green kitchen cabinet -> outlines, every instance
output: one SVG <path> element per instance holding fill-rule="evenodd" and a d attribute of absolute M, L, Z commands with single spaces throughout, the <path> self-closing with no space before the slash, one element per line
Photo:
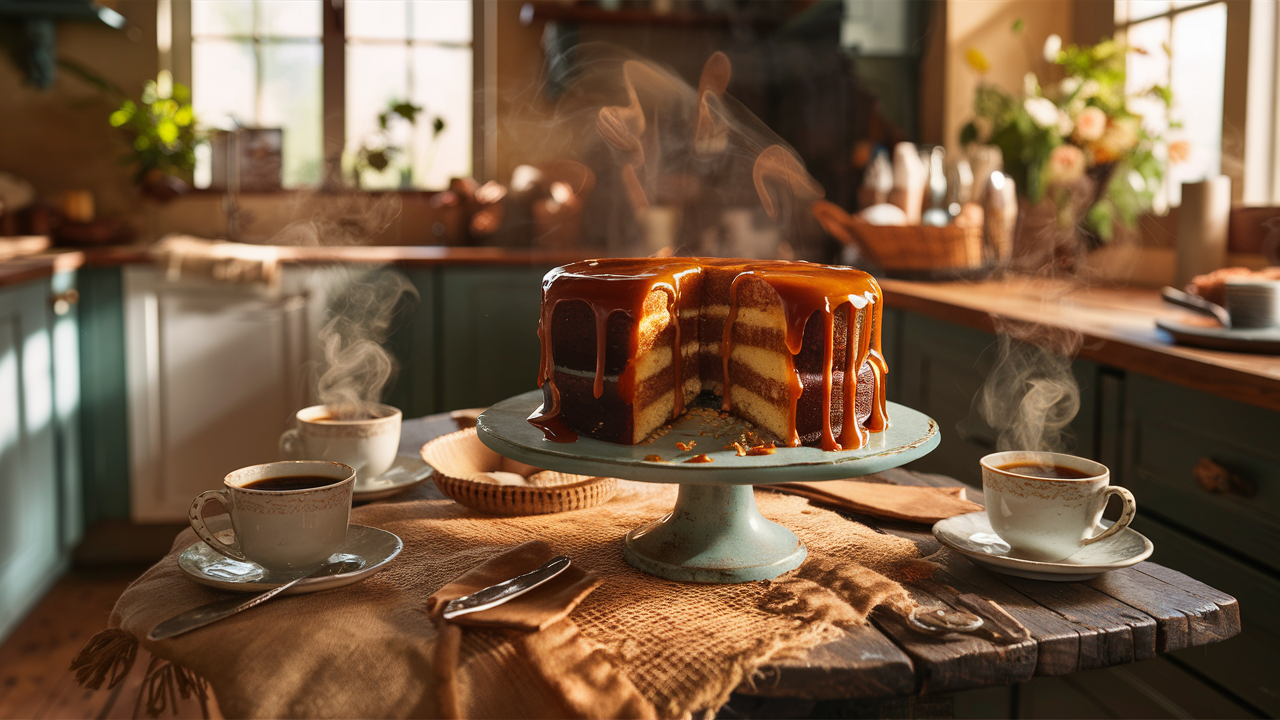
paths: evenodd
<path fill-rule="evenodd" d="M 440 274 L 439 339 L 439 397 L 442 410 L 486 406 L 511 396 L 537 388 L 540 345 L 537 335 L 541 298 L 541 280 L 550 267 L 448 267 Z"/>
<path fill-rule="evenodd" d="M 0 289 L 0 637 L 5 636 L 62 572 L 71 546 L 78 540 L 81 529 L 78 431 L 78 362 L 73 273 L 63 273 L 50 280 L 40 280 Z"/>
<path fill-rule="evenodd" d="M 984 419 L 977 401 L 989 374 L 1000 360 L 1001 349 L 994 335 L 892 308 L 885 313 L 885 326 L 882 339 L 890 370 L 886 384 L 890 398 L 927 414 L 938 422 L 942 437 L 939 449 L 910 465 L 911 469 L 951 476 L 974 487 L 981 487 L 979 461 L 983 456 L 997 451 L 999 435 Z M 1106 413 L 1100 413 L 1100 367 L 1084 360 L 1070 364 L 1070 378 L 1080 390 L 1080 410 L 1063 435 L 1066 451 L 1094 459 L 1099 453 L 1096 435 Z"/>
<path fill-rule="evenodd" d="M 438 343 L 436 338 L 439 321 L 437 314 L 437 274 L 434 268 L 406 268 L 404 274 L 417 291 L 418 297 L 406 303 L 397 318 L 394 332 L 387 342 L 387 347 L 396 358 L 399 366 L 396 375 L 383 402 L 402 410 L 404 418 L 415 418 L 443 411 L 438 402 L 437 381 L 438 360 L 436 350 Z"/>

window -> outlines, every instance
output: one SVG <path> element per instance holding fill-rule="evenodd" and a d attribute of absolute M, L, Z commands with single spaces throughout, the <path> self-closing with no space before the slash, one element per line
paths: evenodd
<path fill-rule="evenodd" d="M 390 165 L 382 173 L 367 169 L 359 175 L 360 186 L 372 188 L 442 188 L 450 177 L 471 175 L 472 91 L 471 0 L 347 0 L 344 4 L 320 0 L 171 0 L 174 29 L 174 66 L 181 67 L 183 50 L 189 50 L 189 77 L 196 111 L 205 127 L 229 129 L 239 126 L 283 127 L 283 186 L 314 188 L 340 171 L 345 182 L 353 182 L 360 148 L 394 147 Z M 414 124 L 394 118 L 382 133 L 377 117 L 398 101 L 425 108 Z M 210 164 L 207 149 L 198 160 L 197 185 L 208 186 Z M 326 168 L 326 156 L 333 162 L 336 147 L 342 147 L 340 167 Z M 182 47 L 183 21 L 189 21 L 190 46 Z M 327 48 L 336 53 L 339 62 L 324 62 Z M 162 1 L 161 19 L 170 16 L 169 4 Z M 443 124 L 438 133 L 432 122 L 438 116 Z M 338 115 L 340 122 L 324 122 Z"/>
<path fill-rule="evenodd" d="M 378 115 L 393 102 L 406 100 L 423 108 L 422 115 L 411 128 L 407 122 L 397 122 L 387 129 L 392 141 L 405 152 L 393 157 L 391 167 L 379 174 L 365 172 L 361 181 L 364 187 L 390 187 L 405 185 L 438 188 L 446 186 L 450 177 L 471 175 L 472 52 L 471 47 L 471 8 L 469 0 L 346 0 L 346 147 L 350 156 L 364 144 L 379 142 Z M 444 123 L 438 135 L 432 122 L 437 117 Z"/>
<path fill-rule="evenodd" d="M 1126 86 L 1130 94 L 1141 92 L 1154 85 L 1169 86 L 1173 94 L 1172 119 L 1181 123 L 1181 127 L 1168 132 L 1168 140 L 1186 140 L 1189 153 L 1185 160 L 1170 164 L 1165 181 L 1164 195 L 1169 205 L 1180 205 L 1181 183 L 1202 180 L 1222 173 L 1224 88 L 1227 48 L 1227 4 L 1222 0 L 1206 2 L 1202 0 L 1118 0 L 1115 4 L 1117 37 L 1139 51 L 1130 53 L 1127 59 Z M 1160 102 L 1154 98 L 1135 98 L 1131 106 L 1152 129 L 1165 132 L 1168 120 Z"/>

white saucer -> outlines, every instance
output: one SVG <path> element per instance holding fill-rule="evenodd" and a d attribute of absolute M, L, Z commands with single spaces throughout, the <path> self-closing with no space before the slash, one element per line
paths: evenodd
<path fill-rule="evenodd" d="M 179 567 L 195 582 L 218 589 L 239 592 L 263 592 L 291 580 L 300 573 L 273 573 L 255 563 L 237 561 L 218 554 L 202 541 L 189 546 L 178 558 Z M 285 595 L 302 594 L 339 587 L 357 582 L 381 570 L 397 556 L 403 547 L 402 541 L 395 534 L 376 528 L 352 524 L 348 529 L 346 539 L 331 558 L 339 560 L 357 560 L 363 563 L 359 569 L 337 575 L 302 580 L 281 594 Z M 220 540 L 230 541 L 231 531 L 226 530 L 216 533 Z"/>
<path fill-rule="evenodd" d="M 386 498 L 408 489 L 428 478 L 433 472 L 432 468 L 417 456 L 398 456 L 390 469 L 381 475 L 371 479 L 356 478 L 353 502 L 366 502 Z"/>
<path fill-rule="evenodd" d="M 1104 572 L 1134 565 L 1148 558 L 1153 552 L 1153 544 L 1144 536 L 1128 527 L 1111 537 L 1084 547 L 1069 558 L 1055 562 L 1025 560 L 1012 555 L 1010 546 L 993 531 L 985 510 L 941 520 L 933 526 L 933 534 L 943 544 L 995 572 L 1032 579 L 1051 581 L 1081 581 L 1091 579 Z"/>

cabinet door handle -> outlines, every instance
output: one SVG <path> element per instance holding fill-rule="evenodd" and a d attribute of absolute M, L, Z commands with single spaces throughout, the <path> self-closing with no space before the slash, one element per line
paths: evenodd
<path fill-rule="evenodd" d="M 63 292 L 52 295 L 50 300 L 54 313 L 60 316 L 65 315 L 70 311 L 71 307 L 77 304 L 80 296 L 77 290 L 73 288 Z"/>
<path fill-rule="evenodd" d="M 1204 457 L 1199 460 L 1192 472 L 1194 478 L 1199 486 L 1206 491 L 1215 494 L 1231 494 L 1246 497 L 1252 497 L 1256 492 L 1256 488 L 1250 483 L 1210 458 Z"/>

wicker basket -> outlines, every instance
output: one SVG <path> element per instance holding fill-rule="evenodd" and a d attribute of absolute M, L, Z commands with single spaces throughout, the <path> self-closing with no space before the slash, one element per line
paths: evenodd
<path fill-rule="evenodd" d="M 565 484 L 543 487 L 502 485 L 478 482 L 467 479 L 476 473 L 505 470 L 503 457 L 480 442 L 474 427 L 439 437 L 427 443 L 421 450 L 422 457 L 435 471 L 432 477 L 441 492 L 463 505 L 482 512 L 503 515 L 537 515 L 589 508 L 609 500 L 617 490 L 617 479 L 586 476 L 569 476 L 574 480 Z"/>
<path fill-rule="evenodd" d="M 926 226 L 886 226 L 872 225 L 856 215 L 850 215 L 830 202 L 820 201 L 814 205 L 814 213 L 824 228 L 843 243 L 857 245 L 887 271 L 975 270 L 984 267 L 983 234 L 981 225 L 966 228 L 955 224 L 942 227 Z"/>
<path fill-rule="evenodd" d="M 850 229 L 859 239 L 862 246 L 886 271 L 909 270 L 913 271 L 977 269 L 984 265 L 982 228 L 963 228 L 952 225 L 942 227 L 924 226 L 880 226 L 872 225 L 855 216 L 851 218 Z"/>

